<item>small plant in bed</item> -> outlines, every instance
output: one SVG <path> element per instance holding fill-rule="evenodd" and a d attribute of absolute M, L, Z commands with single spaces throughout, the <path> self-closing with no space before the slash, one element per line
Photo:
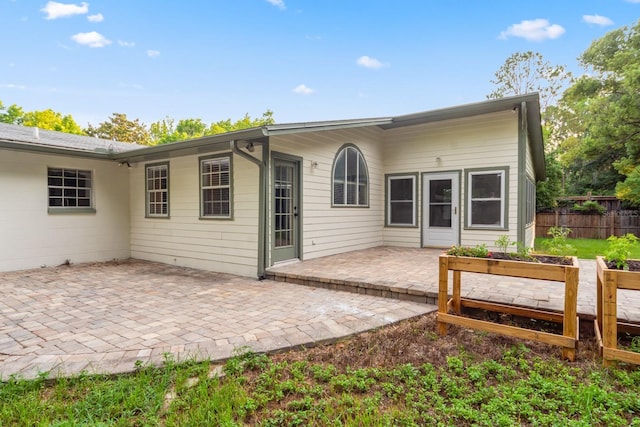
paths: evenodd
<path fill-rule="evenodd" d="M 637 245 L 638 238 L 633 233 L 628 233 L 623 236 L 611 236 L 607 239 L 609 243 L 604 258 L 608 268 L 613 269 L 635 271 L 640 271 L 640 260 L 630 260 L 631 253 L 635 245 Z"/>
<path fill-rule="evenodd" d="M 494 242 L 495 246 L 500 250 L 496 252 L 492 252 L 487 249 L 486 244 L 477 245 L 474 247 L 469 247 L 453 245 L 445 254 L 455 256 L 463 256 L 481 258 L 489 258 L 493 259 L 530 262 L 537 262 L 550 264 L 569 265 L 573 264 L 571 257 L 560 255 L 549 255 L 535 254 L 531 253 L 531 249 L 522 243 L 511 241 L 508 235 L 503 235 Z M 517 252 L 509 251 L 509 246 L 517 245 Z"/>

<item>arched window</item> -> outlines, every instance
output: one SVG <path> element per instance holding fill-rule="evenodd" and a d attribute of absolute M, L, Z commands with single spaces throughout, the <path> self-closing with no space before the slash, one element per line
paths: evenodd
<path fill-rule="evenodd" d="M 333 169 L 333 187 L 332 206 L 360 206 L 364 207 L 368 206 L 368 173 L 366 164 L 363 156 L 359 149 L 352 145 L 346 145 L 339 150 L 335 158 Z"/>

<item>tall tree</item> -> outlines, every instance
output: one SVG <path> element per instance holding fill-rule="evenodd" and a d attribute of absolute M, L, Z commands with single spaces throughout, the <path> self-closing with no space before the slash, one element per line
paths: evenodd
<path fill-rule="evenodd" d="M 488 99 L 496 99 L 512 95 L 521 95 L 534 92 L 538 92 L 540 96 L 541 110 L 545 111 L 547 107 L 555 103 L 563 88 L 571 80 L 571 73 L 567 71 L 564 65 L 553 65 L 537 52 L 528 51 L 526 52 L 517 52 L 508 57 L 503 64 L 495 73 L 495 78 L 489 81 L 497 87 L 488 95 Z"/>
<path fill-rule="evenodd" d="M 15 104 L 13 104 L 7 107 L 0 101 L 0 123 L 14 124 L 21 125 L 23 121 L 24 113 L 23 109 Z"/>
<path fill-rule="evenodd" d="M 633 26 L 619 28 L 594 41 L 580 57 L 580 63 L 587 70 L 587 74 L 579 78 L 565 93 L 560 103 L 560 107 L 566 119 L 563 123 L 568 129 L 565 133 L 569 136 L 563 144 L 562 160 L 569 173 L 569 177 L 577 187 L 606 194 L 616 193 L 621 198 L 640 206 L 640 118 L 640 20 Z"/>
<path fill-rule="evenodd" d="M 101 138 L 133 143 L 146 144 L 150 144 L 150 134 L 145 124 L 139 121 L 139 119 L 132 120 L 128 120 L 126 114 L 120 113 L 113 113 L 107 121 L 100 123 L 96 128 L 89 124 L 85 131 L 87 135 L 94 136 Z"/>
<path fill-rule="evenodd" d="M 83 135 L 84 133 L 80 126 L 75 121 L 71 115 L 63 115 L 50 109 L 27 112 L 23 114 L 20 125 L 36 127 L 43 129 L 50 130 L 74 134 Z"/>
<path fill-rule="evenodd" d="M 556 112 L 554 104 L 562 89 L 571 79 L 571 73 L 567 71 L 565 66 L 559 65 L 553 65 L 537 52 L 528 51 L 526 52 L 517 52 L 508 57 L 503 64 L 495 73 L 495 78 L 489 81 L 497 87 L 486 97 L 490 99 L 498 99 L 507 96 L 515 96 L 535 92 L 539 93 L 542 114 L 545 146 L 545 163 L 547 174 L 546 180 L 537 183 L 537 208 L 555 207 L 557 198 L 562 194 L 562 176 L 557 157 L 557 139 L 555 135 L 555 128 L 549 118 Z"/>

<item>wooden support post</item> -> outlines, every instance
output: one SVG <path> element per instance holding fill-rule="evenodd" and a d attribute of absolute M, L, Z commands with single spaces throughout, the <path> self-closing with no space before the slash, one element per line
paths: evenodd
<path fill-rule="evenodd" d="M 603 327 L 602 333 L 603 337 L 603 347 L 606 349 L 617 349 L 617 288 L 616 273 L 613 271 L 606 271 L 603 275 L 603 301 L 602 305 Z M 608 366 L 613 363 L 604 356 L 603 365 Z M 603 355 L 607 352 L 605 351 Z"/>
<path fill-rule="evenodd" d="M 603 304 L 603 287 L 601 273 L 600 271 L 597 272 L 596 289 L 596 321 L 599 333 L 602 334 L 603 328 L 603 310 L 602 306 Z M 601 334 L 599 338 L 600 350 L 599 350 L 602 356 L 602 339 Z"/>
<path fill-rule="evenodd" d="M 575 267 L 565 268 L 565 289 L 564 308 L 563 331 L 563 336 L 577 340 L 578 340 L 577 317 L 577 299 L 579 276 L 579 268 Z M 576 349 L 564 347 L 562 350 L 562 357 L 573 362 L 575 359 Z"/>
<path fill-rule="evenodd" d="M 457 270 L 453 270 L 453 309 L 457 314 L 461 314 L 461 272 Z"/>
<path fill-rule="evenodd" d="M 438 314 L 447 314 L 448 310 L 447 306 L 448 300 L 448 258 L 441 256 L 439 259 L 439 280 L 438 303 Z M 447 333 L 447 324 L 438 320 L 438 332 L 440 336 L 445 336 Z"/>

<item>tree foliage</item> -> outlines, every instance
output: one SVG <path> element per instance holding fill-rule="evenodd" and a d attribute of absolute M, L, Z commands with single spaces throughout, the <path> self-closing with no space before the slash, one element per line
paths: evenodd
<path fill-rule="evenodd" d="M 489 80 L 497 87 L 488 95 L 488 99 L 498 99 L 507 96 L 515 96 L 535 92 L 539 93 L 542 112 L 546 110 L 548 106 L 554 104 L 562 89 L 571 80 L 571 73 L 567 71 L 565 66 L 559 65 L 553 65 L 537 52 L 528 51 L 526 52 L 517 52 L 508 57 L 503 64 L 495 73 L 495 79 Z"/>
<path fill-rule="evenodd" d="M 571 78 L 571 74 L 561 65 L 553 65 L 544 59 L 540 53 L 528 51 L 526 52 L 517 52 L 508 57 L 500 68 L 495 72 L 495 79 L 489 80 L 497 87 L 486 97 L 490 99 L 498 99 L 507 96 L 514 96 L 537 92 L 540 97 L 540 101 L 543 118 L 552 117 L 556 112 L 554 103 L 564 87 Z M 562 194 L 562 170 L 557 158 L 557 139 L 554 135 L 555 127 L 552 125 L 553 121 L 546 119 L 543 123 L 543 128 L 545 156 L 546 180 L 537 183 L 537 194 L 536 203 L 538 208 L 555 207 L 557 198 Z"/>
<path fill-rule="evenodd" d="M 273 124 L 274 120 L 272 111 L 268 110 L 259 118 L 252 119 L 247 113 L 242 119 L 234 121 L 230 119 L 222 120 L 212 123 L 208 125 L 199 118 L 195 119 L 181 119 L 176 123 L 174 119 L 168 117 L 150 125 L 150 138 L 153 144 L 162 144 L 211 135 L 225 133 L 239 130 Z"/>
<path fill-rule="evenodd" d="M 25 126 L 36 127 L 41 129 L 50 130 L 74 134 L 83 135 L 84 133 L 80 126 L 75 121 L 71 115 L 63 115 L 50 109 L 46 109 L 46 110 L 27 112 L 22 115 L 21 124 Z"/>
<path fill-rule="evenodd" d="M 116 140 L 122 142 L 126 142 L 144 144 L 149 144 L 150 136 L 145 124 L 138 119 L 132 120 L 127 119 L 126 114 L 120 113 L 113 113 L 107 121 L 101 123 L 96 127 L 90 124 L 85 130 L 85 133 L 90 136 L 95 136 L 100 138 Z"/>
<path fill-rule="evenodd" d="M 615 191 L 618 197 L 640 206 L 640 115 L 640 20 L 634 26 L 621 28 L 610 32 L 594 42 L 579 58 L 582 66 L 589 72 L 580 77 L 564 94 L 559 105 L 562 126 L 566 137 L 562 144 L 562 162 L 566 170 L 566 177 L 576 193 L 591 192 L 610 195 Z"/>
<path fill-rule="evenodd" d="M 0 102 L 0 123 L 14 124 L 21 125 L 23 121 L 24 112 L 23 109 L 15 104 L 5 107 L 1 100 Z"/>

